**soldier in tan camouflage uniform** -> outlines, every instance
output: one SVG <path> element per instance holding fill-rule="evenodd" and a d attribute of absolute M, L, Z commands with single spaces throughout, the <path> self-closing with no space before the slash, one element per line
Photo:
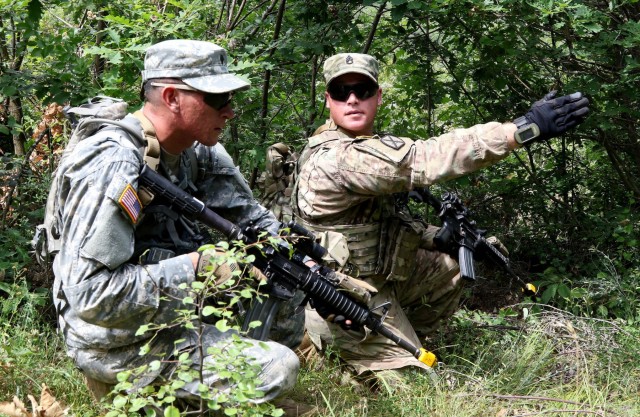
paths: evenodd
<path fill-rule="evenodd" d="M 79 142 L 61 162 L 54 180 L 59 193 L 54 198 L 62 246 L 54 261 L 54 298 L 68 353 L 91 382 L 114 385 L 118 372 L 132 369 L 162 358 L 161 366 L 146 373 L 136 386 L 143 386 L 171 376 L 175 369 L 173 352 L 189 352 L 189 358 L 199 370 L 201 358 L 206 366 L 215 363 L 216 357 L 207 353 L 207 348 L 231 343 L 232 331 L 222 332 L 212 325 L 204 325 L 202 335 L 181 327 L 138 334 L 141 325 L 170 323 L 177 318 L 191 283 L 202 278 L 207 265 L 196 249 L 207 241 L 204 230 L 175 211 L 166 202 L 154 201 L 143 208 L 137 179 L 143 164 L 143 155 L 130 134 L 121 128 L 107 125 L 95 134 Z M 275 234 L 281 226 L 271 213 L 255 201 L 246 182 L 223 147 L 217 143 L 227 121 L 235 116 L 230 102 L 234 92 L 248 88 L 248 83 L 227 71 L 227 51 L 209 42 L 186 40 L 170 40 L 151 46 L 146 53 L 143 76 L 145 105 L 120 121 L 149 142 L 158 142 L 160 150 L 158 172 L 186 191 L 196 195 L 210 208 L 243 227 L 252 224 Z M 300 362 L 292 350 L 275 342 L 259 342 L 243 338 L 251 346 L 245 350 L 248 360 L 262 368 L 256 386 L 265 395 L 254 402 L 271 401 L 295 385 Z M 197 379 L 178 390 L 178 397 L 199 407 L 201 390 Z M 209 367 L 203 370 L 203 383 L 212 388 L 228 390 L 230 385 Z M 215 276 L 227 276 L 230 272 L 219 266 Z M 151 353 L 140 357 L 140 348 L 147 344 Z M 199 343 L 203 344 L 204 359 L 200 357 Z"/>
<path fill-rule="evenodd" d="M 523 142 L 547 139 L 560 134 L 582 121 L 588 113 L 588 100 L 579 93 L 554 99 L 552 93 L 535 104 L 526 116 L 507 123 L 490 122 L 465 129 L 456 129 L 444 135 L 426 140 L 413 140 L 386 134 L 375 134 L 373 127 L 378 106 L 382 104 L 382 90 L 378 84 L 378 62 L 368 54 L 343 53 L 329 57 L 323 66 L 327 88 L 325 95 L 331 122 L 310 138 L 300 157 L 292 202 L 296 221 L 316 232 L 330 252 L 329 262 L 344 272 L 364 279 L 378 289 L 378 294 L 371 299 L 370 307 L 392 302 L 385 324 L 417 346 L 421 343 L 417 333 L 428 335 L 457 308 L 463 285 L 456 260 L 434 248 L 433 237 L 437 229 L 412 220 L 406 213 L 399 212 L 394 205 L 392 194 L 427 186 L 467 174 L 500 161 Z M 333 315 L 321 314 L 309 306 L 306 312 L 306 328 L 313 343 L 320 349 L 331 343 L 336 347 L 342 359 L 358 373 L 402 368 L 408 366 L 427 367 L 387 338 L 367 333 L 366 329 L 348 330 L 348 321 L 335 324 Z"/>

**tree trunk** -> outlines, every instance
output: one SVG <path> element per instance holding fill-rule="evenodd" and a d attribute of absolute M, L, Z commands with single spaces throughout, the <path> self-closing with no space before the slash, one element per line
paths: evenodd
<path fill-rule="evenodd" d="M 23 121 L 23 116 L 21 100 L 19 96 L 10 99 L 9 104 L 9 113 L 15 120 L 16 125 L 22 125 Z M 25 155 L 25 145 L 26 139 L 23 131 L 18 133 L 14 133 L 13 136 L 14 154 L 21 156 Z"/>

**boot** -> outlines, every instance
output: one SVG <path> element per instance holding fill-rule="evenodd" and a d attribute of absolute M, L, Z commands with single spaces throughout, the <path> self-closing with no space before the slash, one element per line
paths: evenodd
<path fill-rule="evenodd" d="M 278 408 L 283 409 L 285 417 L 310 417 L 318 415 L 319 411 L 317 407 L 295 401 L 291 399 L 285 398 L 273 400 L 273 405 Z"/>

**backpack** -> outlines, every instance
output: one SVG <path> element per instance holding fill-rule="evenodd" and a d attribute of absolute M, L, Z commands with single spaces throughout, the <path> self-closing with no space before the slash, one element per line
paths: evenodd
<path fill-rule="evenodd" d="M 66 159 L 81 140 L 88 138 L 107 125 L 115 126 L 126 131 L 136 146 L 140 149 L 146 163 L 156 171 L 160 160 L 160 146 L 158 140 L 153 135 L 147 134 L 149 127 L 143 125 L 142 131 L 136 126 L 122 120 L 127 114 L 128 104 L 120 99 L 103 96 L 96 96 L 80 106 L 74 107 L 67 106 L 62 110 L 72 126 L 72 134 L 62 154 L 59 164 Z M 40 265 L 44 266 L 48 265 L 61 248 L 61 223 L 57 203 L 58 185 L 54 180 L 51 185 L 46 204 L 44 222 L 37 226 L 31 245 L 35 252 L 36 259 Z M 53 174 L 54 179 L 57 172 L 57 167 Z M 142 200 L 145 196 L 140 195 Z"/>
<path fill-rule="evenodd" d="M 267 150 L 265 165 L 265 171 L 262 173 L 258 182 L 260 188 L 264 191 L 260 201 L 263 206 L 272 211 L 278 220 L 286 225 L 292 219 L 293 215 L 291 205 L 291 196 L 294 185 L 294 173 L 297 161 L 299 156 L 293 148 L 283 143 L 279 142 L 270 146 Z"/>

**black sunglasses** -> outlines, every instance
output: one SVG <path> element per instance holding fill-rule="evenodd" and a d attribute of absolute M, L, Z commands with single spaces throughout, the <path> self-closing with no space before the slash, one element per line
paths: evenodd
<path fill-rule="evenodd" d="M 204 94 L 203 101 L 208 105 L 219 111 L 228 105 L 229 105 L 233 97 L 233 93 L 209 94 Z"/>
<path fill-rule="evenodd" d="M 347 84 L 343 84 L 331 83 L 328 87 L 327 91 L 332 99 L 343 102 L 347 100 L 352 92 L 353 92 L 358 99 L 365 100 L 375 95 L 379 88 L 377 84 L 370 82 L 359 82 L 361 83 Z"/>
<path fill-rule="evenodd" d="M 189 91 L 199 92 L 203 94 L 203 101 L 209 106 L 219 111 L 228 105 L 231 101 L 233 97 L 233 93 L 229 92 L 216 94 L 210 93 L 206 93 L 196 89 L 184 84 L 155 82 L 151 81 L 151 86 L 160 87 L 171 87 L 182 90 Z"/>

